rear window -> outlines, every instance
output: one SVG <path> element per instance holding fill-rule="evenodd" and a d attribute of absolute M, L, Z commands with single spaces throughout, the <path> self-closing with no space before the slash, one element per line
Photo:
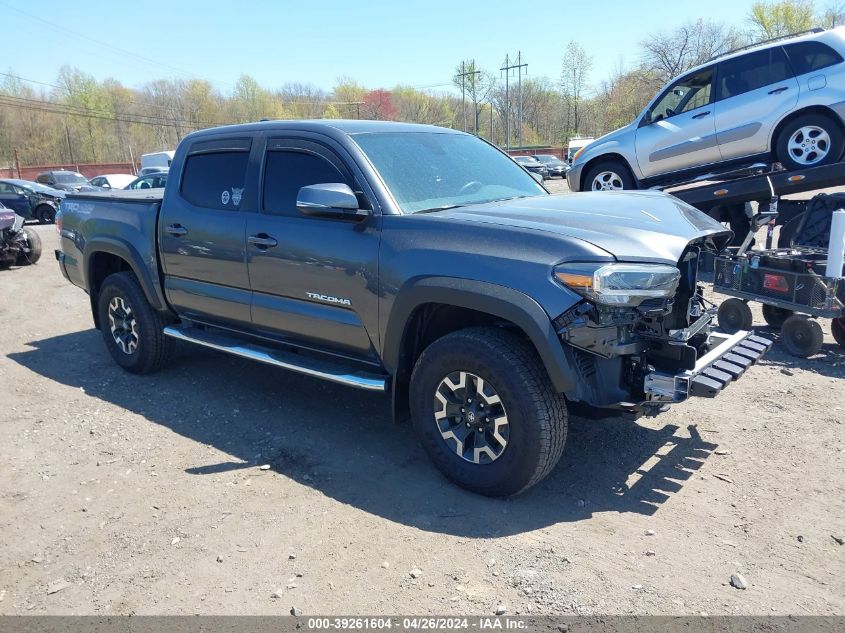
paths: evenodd
<path fill-rule="evenodd" d="M 800 75 L 822 69 L 839 63 L 843 61 L 842 56 L 830 47 L 820 42 L 813 41 L 790 44 L 784 46 L 795 74 Z"/>
<path fill-rule="evenodd" d="M 740 95 L 786 79 L 792 75 L 783 51 L 780 47 L 776 47 L 759 51 L 728 60 L 719 64 L 717 75 L 717 99 L 724 99 Z"/>
<path fill-rule="evenodd" d="M 237 210 L 242 199 L 249 155 L 248 151 L 222 151 L 188 155 L 185 165 L 181 189 L 182 197 L 192 205 L 206 208 L 226 210 Z"/>

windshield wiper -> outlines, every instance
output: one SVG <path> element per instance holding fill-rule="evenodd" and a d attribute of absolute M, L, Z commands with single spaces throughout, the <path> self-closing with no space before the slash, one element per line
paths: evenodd
<path fill-rule="evenodd" d="M 413 213 L 429 213 L 442 211 L 461 207 L 467 205 L 457 204 L 450 205 L 446 205 L 419 210 Z"/>

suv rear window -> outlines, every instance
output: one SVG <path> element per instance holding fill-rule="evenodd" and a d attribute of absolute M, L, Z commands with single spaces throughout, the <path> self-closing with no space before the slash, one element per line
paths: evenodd
<path fill-rule="evenodd" d="M 188 155 L 185 165 L 181 188 L 182 197 L 192 205 L 211 209 L 236 210 L 241 202 L 246 174 L 249 155 L 249 151 L 221 151 Z"/>
<path fill-rule="evenodd" d="M 790 44 L 784 46 L 795 74 L 800 75 L 822 69 L 842 62 L 844 57 L 828 46 L 818 41 L 809 41 Z"/>
<path fill-rule="evenodd" d="M 717 77 L 717 100 L 725 99 L 743 94 L 783 80 L 792 76 L 792 72 L 788 64 L 783 50 L 779 47 L 758 51 L 722 62 L 718 66 Z"/>

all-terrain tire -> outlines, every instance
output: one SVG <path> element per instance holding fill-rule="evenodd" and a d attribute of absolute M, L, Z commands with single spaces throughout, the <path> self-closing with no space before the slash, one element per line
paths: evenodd
<path fill-rule="evenodd" d="M 505 497 L 515 495 L 534 485 L 550 473 L 562 454 L 567 432 L 567 412 L 565 398 L 556 391 L 540 359 L 532 346 L 513 332 L 494 327 L 473 327 L 448 334 L 427 347 L 417 361 L 411 378 L 410 399 L 413 427 L 424 449 L 435 464 L 450 480 L 471 491 L 488 496 Z M 486 388 L 495 391 L 506 414 L 508 435 L 507 444 L 496 459 L 485 463 L 474 463 L 458 454 L 457 441 L 446 440 L 435 416 L 436 396 L 445 378 L 465 372 L 483 379 Z"/>
<path fill-rule="evenodd" d="M 104 280 L 100 289 L 97 301 L 100 328 L 107 348 L 117 364 L 131 373 L 142 374 L 155 372 L 171 362 L 174 354 L 175 340 L 164 335 L 163 330 L 166 324 L 164 317 L 151 307 L 135 275 L 130 272 L 112 273 Z M 113 306 L 127 309 L 135 327 L 128 328 L 120 327 L 118 331 L 131 330 L 136 341 L 133 349 L 123 341 L 129 352 L 122 348 L 111 328 L 114 321 L 109 314 Z"/>
<path fill-rule="evenodd" d="M 628 166 L 617 160 L 603 160 L 590 167 L 585 176 L 581 187 L 582 191 L 616 190 L 621 189 L 628 190 L 639 189 L 638 184 Z"/>
<path fill-rule="evenodd" d="M 845 348 L 845 316 L 832 319 L 831 324 L 831 332 L 834 339 L 841 347 Z"/>

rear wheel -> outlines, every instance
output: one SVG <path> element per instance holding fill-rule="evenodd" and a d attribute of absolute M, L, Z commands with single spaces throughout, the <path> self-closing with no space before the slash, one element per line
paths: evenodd
<path fill-rule="evenodd" d="M 792 170 L 818 166 L 837 162 L 843 155 L 843 134 L 838 124 L 829 116 L 817 113 L 810 113 L 795 118 L 787 123 L 778 135 L 775 150 L 777 160 L 783 164 L 786 169 Z"/>
<path fill-rule="evenodd" d="M 780 329 L 787 318 L 793 315 L 793 311 L 786 309 L 764 304 L 762 308 L 763 317 L 767 324 L 773 328 Z"/>
<path fill-rule="evenodd" d="M 144 374 L 156 371 L 169 363 L 172 358 L 175 345 L 174 340 L 162 334 L 165 322 L 162 316 L 150 306 L 134 274 L 130 272 L 120 272 L 107 276 L 99 290 L 98 305 L 100 328 L 107 348 L 118 365 L 132 373 Z"/>
<path fill-rule="evenodd" d="M 727 333 L 732 334 L 742 330 L 750 330 L 753 324 L 753 319 L 751 311 L 746 302 L 736 298 L 731 298 L 722 302 L 718 309 L 717 315 L 718 323 L 721 329 Z"/>
<path fill-rule="evenodd" d="M 823 330 L 818 322 L 804 315 L 794 314 L 784 321 L 781 331 L 781 340 L 789 353 L 793 355 L 806 358 L 815 355 L 821 350 L 823 343 Z"/>
<path fill-rule="evenodd" d="M 601 191 L 626 190 L 637 189 L 637 183 L 627 166 L 619 161 L 610 160 L 598 162 L 590 168 L 585 177 L 582 190 Z"/>
<path fill-rule="evenodd" d="M 831 332 L 834 339 L 840 346 L 845 348 L 845 317 L 839 317 L 831 320 Z"/>
<path fill-rule="evenodd" d="M 29 249 L 29 253 L 22 253 L 17 259 L 16 264 L 20 266 L 34 264 L 40 259 L 42 252 L 42 245 L 39 235 L 34 231 L 28 228 L 24 228 L 23 231 L 25 240 Z"/>
<path fill-rule="evenodd" d="M 555 390 L 535 350 L 519 336 L 500 328 L 468 328 L 449 334 L 431 344 L 421 355 L 413 371 L 410 388 L 410 400 L 414 429 L 429 457 L 450 480 L 471 491 L 490 496 L 504 497 L 517 494 L 543 479 L 554 467 L 562 453 L 567 431 L 567 413 L 564 397 Z"/>

